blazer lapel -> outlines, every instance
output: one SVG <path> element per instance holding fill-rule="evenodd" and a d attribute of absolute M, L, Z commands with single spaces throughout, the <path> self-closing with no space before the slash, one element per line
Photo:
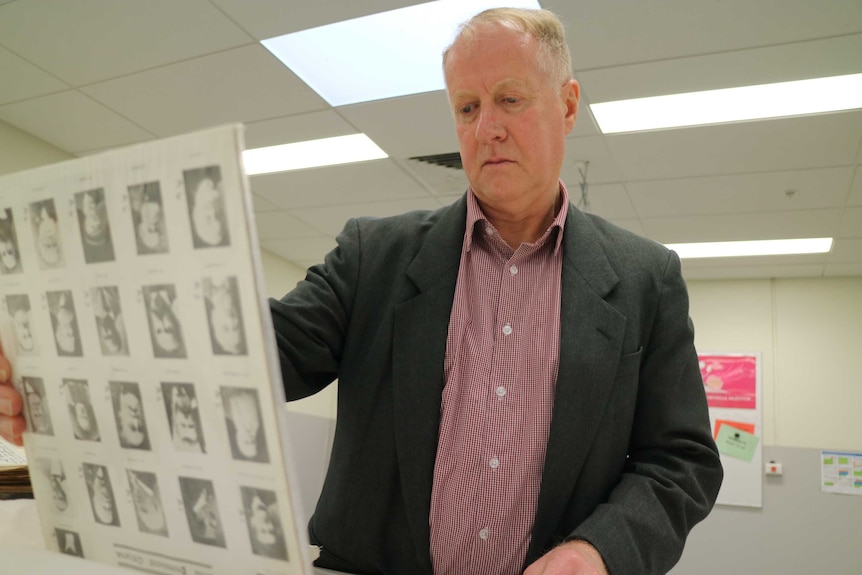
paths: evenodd
<path fill-rule="evenodd" d="M 405 272 L 415 288 L 414 294 L 396 307 L 394 321 L 393 354 L 394 426 L 396 432 L 396 448 L 409 527 L 417 552 L 429 575 L 431 570 L 429 513 L 440 418 L 440 404 L 444 381 L 444 363 L 449 320 L 456 285 L 465 226 L 466 203 L 463 199 L 442 212 L 439 221 L 429 230 L 423 246 Z"/>
<path fill-rule="evenodd" d="M 617 283 L 618 279 L 588 218 L 570 204 L 566 222 L 563 243 L 563 262 L 561 286 L 560 358 L 553 411 L 542 481 L 530 547 L 527 557 L 528 563 L 536 559 L 548 543 L 574 487 L 610 393 L 610 385 L 616 369 L 621 349 L 625 319 L 603 299 Z"/>

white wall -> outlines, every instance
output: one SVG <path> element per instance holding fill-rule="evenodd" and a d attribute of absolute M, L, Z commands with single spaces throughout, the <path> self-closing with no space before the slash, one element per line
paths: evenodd
<path fill-rule="evenodd" d="M 862 375 L 857 356 L 862 348 L 862 277 L 838 278 L 752 280 L 738 281 L 693 281 L 689 283 L 691 314 L 695 324 L 698 352 L 760 352 L 763 362 L 764 444 L 791 447 L 862 450 L 862 426 L 859 415 L 862 404 Z"/>

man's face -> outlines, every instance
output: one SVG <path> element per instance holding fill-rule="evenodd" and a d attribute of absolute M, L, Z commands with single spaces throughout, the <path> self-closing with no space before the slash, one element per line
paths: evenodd
<path fill-rule="evenodd" d="M 110 524 L 114 522 L 114 505 L 108 485 L 106 476 L 101 466 L 94 475 L 92 487 L 93 493 L 93 507 L 97 516 L 99 521 L 104 524 Z"/>
<path fill-rule="evenodd" d="M 177 327 L 172 319 L 167 315 L 160 317 L 155 314 L 151 313 L 151 317 L 155 338 L 157 343 L 161 349 L 169 353 L 177 350 L 181 345 L 180 340 L 177 334 Z"/>
<path fill-rule="evenodd" d="M 528 35 L 497 24 L 483 26 L 476 30 L 473 44 L 459 40 L 450 51 L 445 70 L 448 95 L 454 116 L 464 170 L 474 191 L 484 208 L 508 214 L 528 215 L 531 209 L 546 211 L 558 192 L 558 180 L 565 150 L 565 137 L 573 128 L 577 112 L 578 86 L 574 81 L 559 85 L 538 67 L 536 41 Z"/>
<path fill-rule="evenodd" d="M 240 352 L 242 344 L 242 333 L 239 315 L 232 299 L 229 294 L 217 294 L 213 299 L 213 308 L 211 314 L 211 321 L 215 339 L 224 350 L 229 353 L 235 354 Z"/>
<path fill-rule="evenodd" d="M 265 504 L 256 494 L 251 501 L 251 516 L 249 520 L 251 526 L 255 537 L 261 544 L 268 545 L 272 545 L 276 542 L 275 527 Z"/>
<path fill-rule="evenodd" d="M 204 178 L 198 185 L 194 193 L 194 205 L 192 211 L 192 219 L 196 231 L 201 240 L 211 245 L 219 245 L 222 241 L 224 236 L 222 226 L 221 193 L 217 184 L 208 178 Z"/>
<path fill-rule="evenodd" d="M 91 193 L 85 193 L 82 199 L 82 210 L 84 217 L 84 229 L 86 234 L 91 241 L 103 241 L 106 239 L 105 232 L 105 221 L 99 206 Z"/>
<path fill-rule="evenodd" d="M 39 251 L 43 261 L 49 265 L 54 265 L 60 262 L 60 251 L 57 225 L 55 221 L 44 212 L 38 227 L 38 237 L 37 242 Z"/>
<path fill-rule="evenodd" d="M 0 240 L 0 259 L 7 270 L 14 270 L 18 264 L 18 258 L 14 243 L 10 240 Z"/>
<path fill-rule="evenodd" d="M 18 343 L 21 350 L 26 351 L 33 351 L 35 344 L 30 325 L 30 321 L 29 312 L 20 308 L 14 314 L 14 325 Z"/>
<path fill-rule="evenodd" d="M 257 438 L 260 427 L 260 418 L 255 398 L 250 394 L 240 394 L 233 396 L 230 400 L 230 410 L 236 430 L 236 443 L 241 453 L 248 458 L 254 458 L 258 456 L 258 447 Z"/>
<path fill-rule="evenodd" d="M 155 249 L 159 245 L 161 233 L 161 222 L 162 218 L 161 207 L 157 202 L 148 201 L 143 203 L 140 208 L 140 222 L 138 228 L 138 232 L 141 240 L 149 249 Z"/>
<path fill-rule="evenodd" d="M 55 336 L 58 345 L 63 352 L 72 353 L 76 350 L 76 339 L 74 321 L 74 315 L 67 308 L 60 308 L 56 315 L 56 324 Z"/>
<path fill-rule="evenodd" d="M 120 394 L 118 417 L 120 425 L 120 433 L 126 443 L 135 446 L 141 445 L 145 439 L 140 401 L 134 393 L 128 392 Z"/>
<path fill-rule="evenodd" d="M 35 432 L 44 433 L 50 428 L 50 421 L 47 412 L 44 407 L 42 398 L 40 393 L 31 386 L 27 385 L 25 389 L 32 424 Z"/>

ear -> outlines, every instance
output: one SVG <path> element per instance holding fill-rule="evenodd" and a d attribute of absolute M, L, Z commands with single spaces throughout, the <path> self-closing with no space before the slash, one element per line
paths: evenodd
<path fill-rule="evenodd" d="M 576 122 L 578 111 L 580 92 L 580 88 L 579 83 L 573 79 L 566 82 L 561 89 L 561 95 L 564 114 L 565 131 L 567 135 L 571 132 Z"/>

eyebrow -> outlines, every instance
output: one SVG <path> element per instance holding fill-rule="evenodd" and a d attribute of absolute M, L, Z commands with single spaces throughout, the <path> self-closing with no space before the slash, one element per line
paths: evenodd
<path fill-rule="evenodd" d="M 534 92 L 525 81 L 514 78 L 506 78 L 499 81 L 490 88 L 490 93 L 495 93 L 512 89 L 529 92 Z M 452 94 L 451 101 L 455 102 L 473 96 L 474 92 L 467 90 L 458 90 Z"/>

